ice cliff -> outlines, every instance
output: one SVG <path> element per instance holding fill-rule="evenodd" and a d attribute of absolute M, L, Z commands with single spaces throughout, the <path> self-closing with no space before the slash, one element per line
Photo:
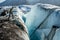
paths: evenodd
<path fill-rule="evenodd" d="M 26 18 L 26 22 L 25 23 L 28 29 L 30 37 L 31 37 L 31 40 L 46 40 L 44 39 L 46 35 L 47 36 L 51 30 L 53 25 L 54 26 L 60 27 L 60 8 L 59 6 L 52 5 L 48 4 L 43 4 L 39 3 L 35 5 L 32 6 L 34 7 L 31 7 L 31 11 L 24 15 Z M 56 31 L 54 38 L 53 36 L 53 40 L 59 40 L 59 38 L 60 36 L 57 35 L 60 35 L 59 32 L 60 34 L 60 31 L 57 31 L 60 30 L 60 28 Z M 37 27 L 38 27 L 38 28 L 37 29 Z M 57 32 L 58 32 L 58 33 L 57 34 Z"/>

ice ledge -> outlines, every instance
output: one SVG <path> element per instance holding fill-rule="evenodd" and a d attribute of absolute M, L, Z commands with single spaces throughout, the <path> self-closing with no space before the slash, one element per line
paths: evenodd
<path fill-rule="evenodd" d="M 48 4 L 39 3 L 35 4 L 43 8 L 48 9 L 60 9 L 60 7 L 59 6 Z"/>

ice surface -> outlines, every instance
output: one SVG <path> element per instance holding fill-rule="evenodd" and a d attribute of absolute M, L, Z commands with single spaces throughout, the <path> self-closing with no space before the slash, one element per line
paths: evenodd
<path fill-rule="evenodd" d="M 57 27 L 60 27 L 60 10 L 59 9 L 60 9 L 60 7 L 59 6 L 51 5 L 50 4 L 48 5 L 47 4 L 36 4 L 36 5 L 33 5 L 33 7 L 31 7 L 31 11 L 26 14 L 25 13 L 26 21 L 25 23 L 29 31 L 29 35 L 31 35 L 31 40 L 45 40 L 43 39 L 45 35 L 48 35 L 49 34 L 49 32 L 51 29 L 53 25 L 57 26 Z M 44 21 L 44 23 L 40 26 L 40 28 L 35 31 L 35 33 L 32 32 L 41 24 L 42 21 L 47 17 L 47 19 Z M 55 37 L 58 37 L 58 36 L 54 36 L 53 40 L 55 39 L 56 40 L 56 39 L 59 40 L 57 38 L 55 39 Z M 48 18 L 47 15 L 49 15 Z M 33 33 L 33 35 L 31 35 Z M 40 33 L 40 36 L 39 36 Z M 57 34 L 54 34 L 57 35 Z M 50 15 L 49 14 L 50 14 Z M 60 36 L 59 36 L 60 37 Z"/>
<path fill-rule="evenodd" d="M 31 9 L 29 12 L 26 12 L 26 14 L 23 14 L 23 12 L 18 7 L 17 10 L 18 12 L 17 12 L 18 14 L 17 13 L 18 16 L 22 21 L 25 22 L 26 25 L 28 29 L 28 32 L 29 32 L 29 36 L 32 36 L 30 37 L 31 38 L 31 40 L 44 40 L 45 36 L 47 36 L 51 30 L 52 26 L 54 25 L 54 26 L 60 27 L 60 7 L 59 6 L 51 5 L 51 4 L 41 4 L 41 3 L 34 5 L 30 6 Z M 53 40 L 59 40 L 60 38 L 59 38 L 60 36 L 59 35 L 60 35 L 60 29 L 57 29 L 54 37 Z M 34 31 L 40 25 L 40 28 L 38 29 L 34 32 Z M 33 35 L 31 35 L 33 33 Z M 28 6 L 29 7 L 29 6 Z M 23 9 L 23 8 L 22 8 Z M 27 10 L 27 9 L 26 9 Z M 49 15 L 49 16 L 48 16 Z M 46 18 L 46 19 L 45 19 Z M 23 20 L 24 20 L 24 21 Z M 44 22 L 43 21 L 44 21 Z M 43 22 L 43 23 L 42 22 Z M 42 24 L 41 24 L 42 23 Z M 40 24 L 41 24 L 41 25 Z M 34 32 L 34 33 L 33 32 Z"/>

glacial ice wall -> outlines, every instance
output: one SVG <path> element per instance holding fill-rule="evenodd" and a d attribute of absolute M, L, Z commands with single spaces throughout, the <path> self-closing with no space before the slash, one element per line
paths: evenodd
<path fill-rule="evenodd" d="M 44 40 L 45 36 L 47 36 L 51 30 L 52 26 L 57 26 L 57 27 L 60 27 L 60 7 L 59 6 L 51 5 L 50 4 L 48 5 L 48 4 L 36 4 L 36 5 L 33 5 L 33 7 L 31 7 L 31 11 L 24 15 L 26 17 L 26 22 L 25 23 L 28 29 L 29 32 L 29 34 L 31 36 L 31 40 Z M 58 31 L 56 32 L 54 37 L 53 40 L 59 40 L 59 38 L 60 36 L 57 36 L 60 35 L 59 33 L 60 33 L 60 31 Z M 40 27 L 36 30 L 36 29 L 40 25 Z M 60 28 L 58 30 L 60 30 Z M 35 30 L 35 32 L 34 31 Z M 48 15 L 49 15 L 49 16 Z M 43 21 L 44 21 L 44 22 Z M 43 23 L 42 22 L 43 22 Z M 41 23 L 42 23 L 42 24 Z M 40 24 L 41 24 L 41 25 Z M 34 33 L 33 32 L 34 32 Z M 58 33 L 57 33 L 58 32 Z"/>

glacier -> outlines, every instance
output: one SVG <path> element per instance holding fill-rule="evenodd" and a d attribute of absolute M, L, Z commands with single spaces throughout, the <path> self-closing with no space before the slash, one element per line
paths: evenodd
<path fill-rule="evenodd" d="M 60 40 L 60 28 L 59 27 L 60 27 L 60 6 L 55 6 L 55 5 L 59 5 L 60 2 L 57 3 L 56 4 L 53 1 L 52 4 L 54 4 L 54 5 L 51 5 L 51 3 L 50 4 L 42 4 L 42 3 L 37 3 L 37 2 L 40 2 L 40 0 L 34 1 L 33 0 L 27 0 L 28 4 L 31 4 L 31 5 L 27 5 L 27 7 L 30 7 L 31 8 L 31 10 L 28 10 L 28 12 L 27 12 L 27 9 L 22 8 L 20 11 L 19 8 L 17 8 L 18 14 L 17 14 L 23 22 L 23 23 L 25 23 L 26 26 L 27 26 L 28 32 L 30 37 L 30 40 L 48 40 L 49 39 L 49 40 L 52 39 L 52 40 Z M 0 4 L 1 7 L 3 5 L 3 6 L 6 6 L 9 5 L 11 3 L 11 5 L 14 5 L 12 4 L 13 2 L 12 0 L 8 0 L 9 1 L 3 2 Z M 53 32 L 55 32 L 53 38 L 50 37 L 52 35 Z M 21 4 L 25 4 L 26 3 L 26 1 L 21 2 Z M 54 29 L 52 28 L 53 26 L 56 27 L 57 29 L 54 28 Z M 6 2 L 11 1 L 6 5 Z M 25 12 L 21 13 L 21 10 Z M 18 3 L 18 5 L 20 5 L 20 3 Z M 26 6 L 26 5 L 23 5 L 23 6 Z M 16 2 L 18 2 L 18 0 Z M 37 4 L 35 4 L 36 2 Z M 34 4 L 33 6 L 32 4 Z M 51 30 L 53 31 L 51 32 Z M 52 33 L 50 34 L 50 32 Z M 15 2 L 14 3 L 15 4 Z M 54 30 L 56 30 L 54 31 Z M 15 0 L 14 0 L 15 1 Z M 11 3 L 12 2 L 12 3 Z M 16 4 L 17 5 L 17 4 Z M 23 9 L 23 10 L 22 9 Z M 20 14 L 19 14 L 20 13 Z M 49 38 L 50 38 L 50 39 Z"/>
<path fill-rule="evenodd" d="M 26 18 L 26 22 L 25 23 L 28 29 L 29 35 L 31 40 L 46 40 L 44 39 L 46 35 L 47 37 L 48 35 L 51 30 L 53 26 L 57 26 L 58 28 L 56 31 L 55 36 L 54 34 L 53 40 L 59 40 L 60 34 L 60 30 L 59 32 L 60 28 L 59 29 L 60 25 L 60 7 L 58 6 L 53 5 L 49 4 L 42 4 L 40 3 L 36 4 L 29 8 L 31 8 L 31 11 L 30 11 L 24 15 Z M 39 25 L 39 28 L 36 27 L 38 27 Z M 48 15 L 49 15 L 49 16 L 48 17 Z M 42 22 L 43 22 L 43 23 L 42 24 Z M 40 25 L 40 24 L 41 24 L 42 25 Z M 36 28 L 37 28 L 37 29 L 36 30 Z"/>

